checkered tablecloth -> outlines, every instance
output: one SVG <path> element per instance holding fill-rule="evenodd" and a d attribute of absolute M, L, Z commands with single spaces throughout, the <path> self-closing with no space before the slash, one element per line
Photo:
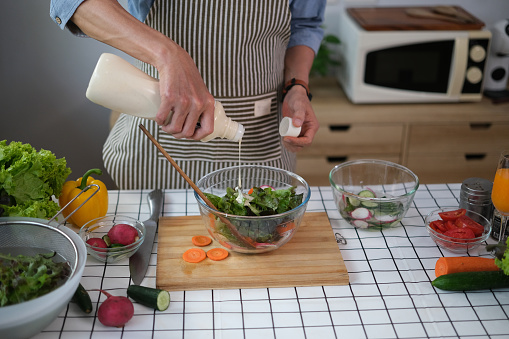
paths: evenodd
<path fill-rule="evenodd" d="M 328 286 L 171 292 L 171 305 L 165 312 L 159 312 L 135 303 L 135 315 L 124 328 L 104 327 L 95 316 L 98 304 L 104 300 L 95 289 L 104 289 L 115 295 L 126 295 L 126 289 L 130 284 L 128 260 L 107 265 L 89 257 L 81 282 L 90 293 L 95 309 L 90 315 L 82 313 L 73 302 L 36 338 L 82 338 L 105 339 L 126 338 L 141 339 L 146 338 L 253 339 L 288 338 L 292 339 L 367 338 L 509 338 L 509 289 L 468 292 L 445 292 L 432 287 L 435 262 L 440 256 L 457 256 L 440 248 L 428 236 L 423 220 L 428 212 L 439 207 L 458 205 L 460 184 L 442 184 L 437 185 L 421 185 L 409 210 L 402 222 L 402 226 L 381 231 L 371 231 L 353 228 L 344 221 L 337 210 L 329 187 L 313 187 L 307 211 L 313 212 L 327 212 L 350 277 L 350 284 L 345 286 Z M 109 191 L 109 213 L 125 214 L 144 220 L 148 218 L 147 191 Z M 198 208 L 192 190 L 166 190 L 163 216 L 199 215 Z M 141 285 L 155 287 L 157 236 L 146 278 Z M 491 257 L 482 247 L 467 255 Z"/>

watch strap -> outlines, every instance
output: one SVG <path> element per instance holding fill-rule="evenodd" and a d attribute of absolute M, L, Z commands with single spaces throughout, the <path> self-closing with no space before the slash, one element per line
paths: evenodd
<path fill-rule="evenodd" d="M 286 95 L 291 88 L 295 86 L 300 86 L 304 87 L 306 91 L 306 95 L 307 95 L 310 101 L 311 101 L 312 97 L 312 94 L 311 94 L 307 83 L 302 80 L 301 80 L 293 78 L 292 79 L 286 82 L 283 87 L 282 94 L 282 101 L 283 101 Z"/>

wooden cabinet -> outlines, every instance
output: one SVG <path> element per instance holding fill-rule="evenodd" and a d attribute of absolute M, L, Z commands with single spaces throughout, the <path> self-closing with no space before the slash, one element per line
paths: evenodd
<path fill-rule="evenodd" d="M 334 166 L 345 161 L 364 158 L 387 160 L 402 164 L 416 173 L 422 184 L 460 182 L 469 177 L 483 177 L 492 181 L 499 154 L 503 149 L 509 149 L 509 104 L 494 104 L 486 98 L 480 102 L 472 103 L 392 104 L 368 104 L 360 105 L 352 104 L 346 97 L 334 79 L 319 79 L 311 82 L 311 89 L 313 93 L 313 107 L 320 123 L 320 128 L 312 145 L 297 154 L 297 172 L 301 175 L 312 185 L 329 185 L 328 174 Z"/>

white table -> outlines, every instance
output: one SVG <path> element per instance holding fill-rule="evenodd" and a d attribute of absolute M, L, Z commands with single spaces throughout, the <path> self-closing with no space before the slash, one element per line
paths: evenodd
<path fill-rule="evenodd" d="M 346 286 L 328 286 L 171 292 L 171 304 L 167 311 L 159 312 L 135 303 L 135 315 L 124 328 L 104 327 L 95 316 L 98 302 L 105 299 L 95 289 L 104 289 L 115 295 L 126 295 L 126 289 L 130 284 L 128 260 L 108 266 L 89 257 L 81 282 L 90 294 L 95 308 L 91 315 L 84 314 L 71 302 L 64 312 L 36 338 L 87 338 L 100 339 L 131 338 L 135 339 L 152 338 L 233 338 L 294 339 L 365 338 L 509 338 L 509 289 L 467 292 L 447 292 L 433 288 L 431 282 L 434 278 L 434 268 L 437 257 L 458 255 L 440 249 L 429 237 L 424 225 L 424 216 L 437 207 L 458 206 L 460 184 L 421 185 L 410 208 L 400 227 L 379 231 L 356 230 L 343 220 L 336 208 L 330 187 L 313 187 L 308 211 L 316 212 L 327 211 L 333 230 L 339 240 L 338 244 L 349 272 L 350 284 Z M 148 218 L 147 191 L 109 191 L 109 212 L 129 215 L 144 220 Z M 198 208 L 192 190 L 166 190 L 163 216 L 199 215 Z M 155 287 L 157 237 L 147 275 L 142 285 Z M 469 255 L 490 256 L 483 247 Z"/>

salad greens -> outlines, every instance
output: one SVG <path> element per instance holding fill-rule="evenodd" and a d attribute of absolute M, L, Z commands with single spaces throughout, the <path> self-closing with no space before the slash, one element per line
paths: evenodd
<path fill-rule="evenodd" d="M 212 194 L 206 193 L 205 194 L 218 210 L 224 213 L 240 216 L 259 216 L 279 214 L 290 210 L 300 205 L 303 199 L 303 194 L 296 194 L 295 187 L 284 189 L 274 190 L 269 187 L 267 188 L 253 187 L 251 194 L 240 193 L 232 188 L 228 187 L 225 196 L 221 197 Z M 239 199 L 238 195 L 240 194 L 244 195 Z"/>
<path fill-rule="evenodd" d="M 20 142 L 12 142 L 8 145 L 5 139 L 0 144 L 0 216 L 17 216 L 41 218 L 49 218 L 57 213 L 59 209 L 58 204 L 52 200 L 52 196 L 59 196 L 63 185 L 71 170 L 67 166 L 65 158 L 57 159 L 55 155 L 50 151 L 42 149 L 38 151 L 29 144 L 24 144 Z"/>
<path fill-rule="evenodd" d="M 509 275 L 509 237 L 505 243 L 501 242 L 496 244 L 490 244 L 486 246 L 486 250 L 493 253 L 495 257 L 495 264 L 507 275 Z"/>
<path fill-rule="evenodd" d="M 255 243 L 265 245 L 273 243 L 279 240 L 283 235 L 288 223 L 292 222 L 295 216 L 284 216 L 271 218 L 255 219 L 236 218 L 236 216 L 270 216 L 280 214 L 291 210 L 299 206 L 303 200 L 303 194 L 296 194 L 295 187 L 275 190 L 269 187 L 265 188 L 253 187 L 248 194 L 237 191 L 232 188 L 227 188 L 226 194 L 222 197 L 207 193 L 205 193 L 206 196 L 220 212 L 233 215 L 228 218 L 242 236 L 250 239 Z M 216 231 L 230 242 L 240 246 L 244 246 L 221 220 L 217 219 L 215 227 Z"/>
<path fill-rule="evenodd" d="M 54 252 L 49 254 L 40 254 L 33 256 L 29 256 L 19 255 L 15 257 L 10 255 L 0 254 L 0 307 L 11 305 L 34 299 L 50 292 L 59 286 L 70 275 L 70 268 L 67 262 L 55 262 L 51 259 L 55 254 Z"/>

